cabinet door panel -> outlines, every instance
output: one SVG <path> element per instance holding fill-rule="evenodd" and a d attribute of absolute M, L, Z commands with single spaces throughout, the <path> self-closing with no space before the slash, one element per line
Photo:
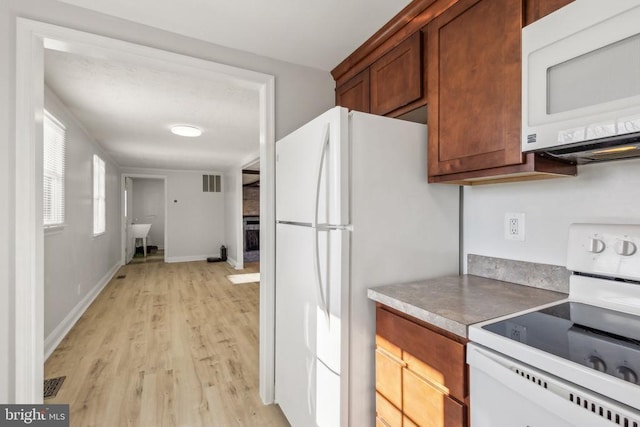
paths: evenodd
<path fill-rule="evenodd" d="M 383 115 L 418 99 L 422 96 L 421 32 L 417 32 L 371 65 L 370 74 L 371 96 L 370 94 L 371 110 L 373 114 Z"/>
<path fill-rule="evenodd" d="M 574 1 L 575 0 L 527 0 L 526 5 L 526 25 L 528 25 L 533 22 L 534 22 Z"/>
<path fill-rule="evenodd" d="M 520 145 L 521 77 L 521 66 L 520 32 L 522 25 L 522 1 L 504 0 L 461 0 L 428 25 L 428 46 L 431 57 L 428 61 L 429 151 L 429 175 L 440 175 L 523 163 Z"/>
<path fill-rule="evenodd" d="M 402 427 L 402 412 L 383 397 L 380 393 L 376 393 L 376 419 L 383 423 L 386 427 Z"/>
<path fill-rule="evenodd" d="M 336 88 L 336 105 L 344 107 L 349 109 L 368 113 L 370 110 L 370 82 L 369 69 L 367 68 L 342 85 Z"/>
<path fill-rule="evenodd" d="M 402 383 L 401 379 L 403 362 L 397 359 L 381 348 L 377 348 L 375 352 L 376 374 L 376 390 L 394 405 L 398 408 L 402 408 Z"/>
<path fill-rule="evenodd" d="M 418 425 L 422 427 L 460 427 L 464 426 L 464 406 L 456 401 L 446 396 L 438 386 L 422 378 L 404 367 L 403 372 L 403 413 Z"/>

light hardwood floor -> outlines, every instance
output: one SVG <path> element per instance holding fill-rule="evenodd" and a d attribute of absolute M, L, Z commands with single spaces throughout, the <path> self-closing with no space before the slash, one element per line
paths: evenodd
<path fill-rule="evenodd" d="M 57 396 L 45 403 L 69 403 L 71 426 L 83 427 L 160 426 L 289 426 L 277 405 L 263 406 L 258 395 L 258 318 L 259 284 L 231 285 L 226 275 L 257 271 L 257 263 L 239 272 L 225 263 L 196 262 L 170 264 L 156 263 L 128 264 L 117 273 L 127 278 L 112 280 L 81 318 L 45 364 L 46 378 L 67 376 Z"/>

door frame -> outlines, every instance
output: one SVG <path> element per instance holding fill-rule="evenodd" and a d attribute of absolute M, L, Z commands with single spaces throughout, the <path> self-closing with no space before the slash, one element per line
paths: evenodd
<path fill-rule="evenodd" d="M 128 262 L 126 251 L 127 246 L 126 235 L 127 237 L 126 229 L 127 225 L 125 219 L 124 201 L 125 197 L 125 188 L 126 184 L 125 179 L 130 177 L 133 181 L 137 178 L 161 180 L 163 182 L 164 206 L 164 217 L 165 217 L 163 226 L 164 228 L 164 259 L 166 260 L 169 245 L 168 232 L 168 218 L 167 176 L 165 175 L 142 174 L 132 173 L 122 173 L 121 176 L 121 229 L 122 257 L 121 264 L 124 265 Z"/>
<path fill-rule="evenodd" d="M 42 121 L 44 82 L 44 48 L 82 54 L 91 57 L 116 57 L 136 61 L 152 62 L 166 69 L 203 75 L 224 75 L 259 91 L 259 137 L 261 169 L 261 198 L 266 202 L 261 204 L 261 221 L 264 225 L 261 244 L 264 254 L 261 258 L 259 367 L 259 390 L 262 401 L 267 404 L 274 401 L 274 320 L 275 306 L 274 289 L 275 265 L 275 77 L 271 75 L 230 66 L 202 59 L 24 18 L 17 18 L 16 73 L 16 119 L 15 160 L 16 222 L 14 247 L 15 253 L 14 315 L 15 375 L 14 399 L 16 403 L 39 403 L 43 402 L 44 354 L 44 246 L 42 219 Z"/>

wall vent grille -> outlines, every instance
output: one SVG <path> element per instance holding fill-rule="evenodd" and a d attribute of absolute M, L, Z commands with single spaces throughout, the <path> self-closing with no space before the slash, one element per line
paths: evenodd
<path fill-rule="evenodd" d="M 221 192 L 221 175 L 203 175 L 202 181 L 203 185 L 203 192 L 213 192 L 217 193 Z"/>

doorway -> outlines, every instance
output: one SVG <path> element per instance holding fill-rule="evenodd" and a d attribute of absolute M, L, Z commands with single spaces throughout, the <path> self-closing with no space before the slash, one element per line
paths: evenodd
<path fill-rule="evenodd" d="M 248 263 L 260 261 L 260 164 L 259 159 L 242 169 L 242 226 L 243 262 Z"/>
<path fill-rule="evenodd" d="M 15 241 L 16 267 L 16 282 L 21 284 L 15 288 L 15 401 L 20 402 L 42 402 L 44 353 L 43 320 L 44 261 L 42 215 L 42 121 L 44 82 L 44 49 L 50 49 L 78 53 L 93 57 L 125 57 L 138 60 L 142 57 L 163 67 L 179 72 L 217 73 L 230 76 L 256 88 L 259 93 L 261 185 L 261 243 L 262 254 L 260 264 L 262 276 L 260 291 L 260 395 L 263 403 L 272 403 L 274 391 L 274 246 L 275 219 L 274 214 L 274 134 L 274 80 L 273 76 L 92 34 L 18 17 L 17 25 L 16 76 L 16 177 L 16 235 L 21 237 Z"/>
<path fill-rule="evenodd" d="M 122 174 L 122 230 L 123 264 L 128 264 L 132 262 L 143 262 L 151 258 L 164 260 L 167 252 L 167 217 L 166 176 Z M 150 227 L 144 237 L 138 233 L 136 226 L 147 225 Z"/>

